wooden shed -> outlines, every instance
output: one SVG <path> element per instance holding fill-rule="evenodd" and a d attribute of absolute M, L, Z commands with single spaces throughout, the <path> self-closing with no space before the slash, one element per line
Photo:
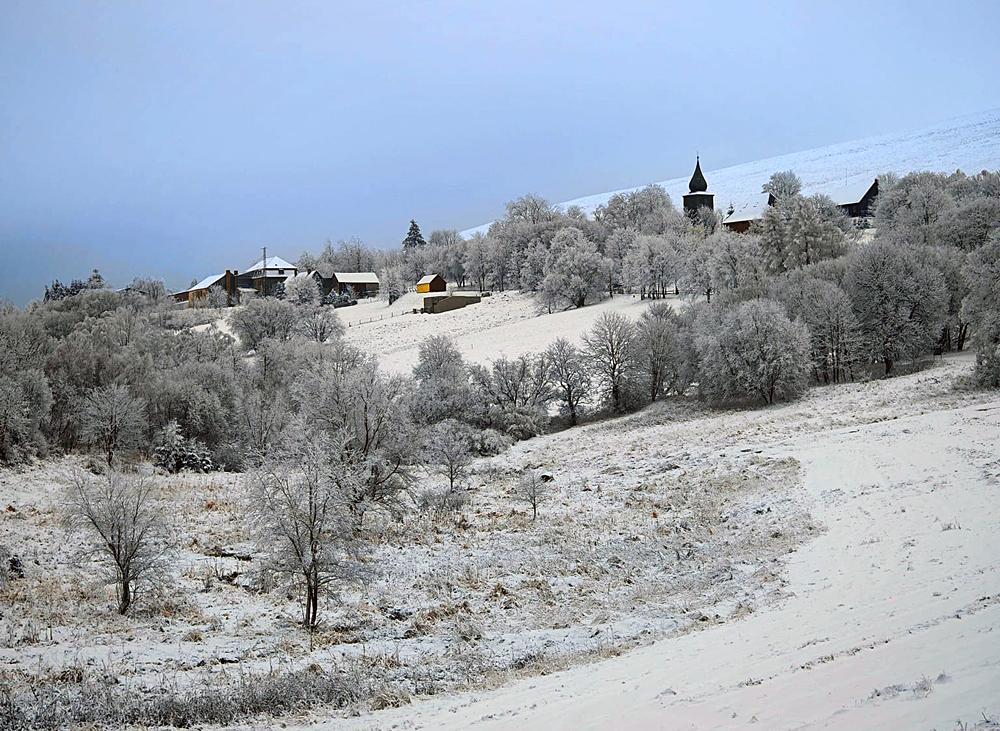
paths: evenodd
<path fill-rule="evenodd" d="M 416 293 L 444 292 L 448 289 L 446 281 L 440 274 L 428 274 L 421 278 L 416 285 Z"/>

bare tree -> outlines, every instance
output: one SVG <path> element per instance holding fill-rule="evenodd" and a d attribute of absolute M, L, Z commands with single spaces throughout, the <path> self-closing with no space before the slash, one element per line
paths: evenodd
<path fill-rule="evenodd" d="M 578 348 L 564 338 L 558 338 L 547 349 L 546 355 L 550 368 L 550 378 L 555 392 L 568 413 L 571 425 L 576 426 L 581 405 L 591 394 L 591 380 L 583 355 Z"/>
<path fill-rule="evenodd" d="M 169 544 L 163 513 L 157 503 L 152 481 L 144 476 L 111 471 L 97 478 L 80 473 L 73 478 L 68 497 L 67 524 L 84 537 L 84 555 L 96 561 L 105 568 L 110 582 L 115 584 L 120 615 L 128 612 L 140 584 L 155 584 L 166 575 Z"/>
<path fill-rule="evenodd" d="M 537 518 L 539 505 L 547 500 L 549 493 L 549 483 L 540 476 L 535 470 L 527 469 L 520 475 L 516 489 L 517 497 L 531 507 L 533 523 Z"/>
<path fill-rule="evenodd" d="M 85 444 L 97 447 L 101 450 L 109 466 L 113 464 L 115 458 L 119 453 L 133 449 L 141 445 L 146 432 L 145 403 L 142 399 L 133 397 L 126 386 L 114 385 L 93 390 L 86 399 L 79 416 L 80 434 Z"/>
<path fill-rule="evenodd" d="M 352 460 L 344 450 L 344 437 L 322 435 L 299 428 L 292 447 L 280 461 L 267 461 L 250 477 L 248 507 L 256 539 L 261 547 L 268 549 L 271 570 L 302 578 L 303 625 L 311 630 L 318 624 L 320 595 L 333 584 L 357 582 L 364 576 L 360 545 L 348 508 L 349 501 L 362 481 L 363 465 Z"/>
<path fill-rule="evenodd" d="M 430 467 L 449 482 L 449 493 L 454 493 L 456 485 L 460 485 L 467 475 L 472 460 L 471 441 L 472 431 L 470 427 L 453 419 L 448 419 L 433 426 L 429 431 L 424 450 L 424 457 Z"/>
<path fill-rule="evenodd" d="M 599 317 L 591 329 L 584 337 L 589 357 L 599 378 L 607 392 L 609 401 L 615 413 L 624 413 L 626 406 L 627 388 L 634 373 L 636 357 L 635 348 L 636 329 L 634 324 L 621 314 L 614 312 L 606 312 Z"/>

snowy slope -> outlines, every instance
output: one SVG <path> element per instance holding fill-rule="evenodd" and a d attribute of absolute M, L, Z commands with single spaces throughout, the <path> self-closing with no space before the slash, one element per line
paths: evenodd
<path fill-rule="evenodd" d="M 968 173 L 1000 169 L 1000 108 L 944 122 L 915 131 L 877 136 L 784 155 L 714 170 L 708 169 L 705 174 L 718 209 L 726 210 L 731 203 L 738 210 L 759 200 L 761 187 L 774 171 L 793 169 L 802 180 L 806 191 L 829 193 L 867 181 L 884 172 L 903 173 L 916 170 L 951 172 L 959 168 Z M 685 169 L 682 176 L 658 182 L 677 205 L 686 191 L 691 169 Z M 621 190 L 587 196 L 563 202 L 559 206 L 577 205 L 589 214 Z M 462 232 L 465 236 L 488 229 L 489 223 Z"/>

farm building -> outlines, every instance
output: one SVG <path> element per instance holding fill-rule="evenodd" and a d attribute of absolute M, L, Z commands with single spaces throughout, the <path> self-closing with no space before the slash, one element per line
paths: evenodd
<path fill-rule="evenodd" d="M 380 282 L 376 272 L 334 272 L 332 276 L 324 279 L 324 295 L 334 291 L 338 294 L 350 294 L 357 298 L 373 297 L 378 295 L 380 287 Z"/>
<path fill-rule="evenodd" d="M 443 292 L 447 291 L 447 284 L 445 279 L 439 274 L 428 274 L 421 278 L 416 284 L 416 293 Z"/>
<path fill-rule="evenodd" d="M 272 296 L 275 292 L 277 286 L 288 278 L 298 274 L 298 268 L 294 265 L 279 257 L 266 257 L 265 249 L 265 258 L 257 262 L 248 270 L 239 276 L 238 283 L 240 288 L 252 289 L 262 296 Z"/>
<path fill-rule="evenodd" d="M 239 301 L 238 278 L 238 272 L 227 270 L 226 272 L 205 277 L 187 290 L 176 292 L 170 295 L 176 303 L 185 303 L 190 307 L 195 306 L 206 299 L 211 288 L 218 287 L 227 293 L 227 304 L 232 305 Z"/>
<path fill-rule="evenodd" d="M 822 194 L 830 197 L 848 217 L 855 220 L 869 217 L 874 214 L 873 207 L 879 191 L 878 179 L 876 178 L 870 182 L 866 179 L 839 189 L 814 190 L 806 192 L 807 195 Z M 735 208 L 723 220 L 723 224 L 727 229 L 739 233 L 747 232 L 754 221 L 761 220 L 767 207 L 776 205 L 776 200 L 773 195 L 762 193 L 760 195 L 745 203 L 739 208 Z"/>

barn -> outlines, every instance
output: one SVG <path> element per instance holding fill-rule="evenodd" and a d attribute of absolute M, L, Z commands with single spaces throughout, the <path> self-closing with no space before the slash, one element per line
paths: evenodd
<path fill-rule="evenodd" d="M 183 303 L 190 307 L 196 306 L 208 297 L 209 291 L 212 287 L 218 287 L 227 293 L 227 304 L 231 305 L 238 304 L 239 298 L 237 284 L 238 272 L 228 270 L 224 273 L 212 275 L 204 278 L 188 289 L 170 294 L 172 298 L 176 303 Z"/>
<path fill-rule="evenodd" d="M 446 281 L 440 274 L 428 274 L 421 278 L 416 284 L 416 293 L 444 292 L 448 289 Z"/>
<path fill-rule="evenodd" d="M 335 272 L 328 278 L 324 279 L 324 293 L 334 292 L 338 294 L 349 294 L 357 298 L 373 297 L 378 295 L 380 287 L 379 279 L 375 272 Z"/>
<path fill-rule="evenodd" d="M 272 256 L 264 258 L 253 265 L 245 272 L 239 276 L 239 287 L 247 289 L 252 289 L 262 296 L 273 296 L 279 285 L 289 278 L 298 274 L 298 268 L 294 265 L 279 257 Z"/>

